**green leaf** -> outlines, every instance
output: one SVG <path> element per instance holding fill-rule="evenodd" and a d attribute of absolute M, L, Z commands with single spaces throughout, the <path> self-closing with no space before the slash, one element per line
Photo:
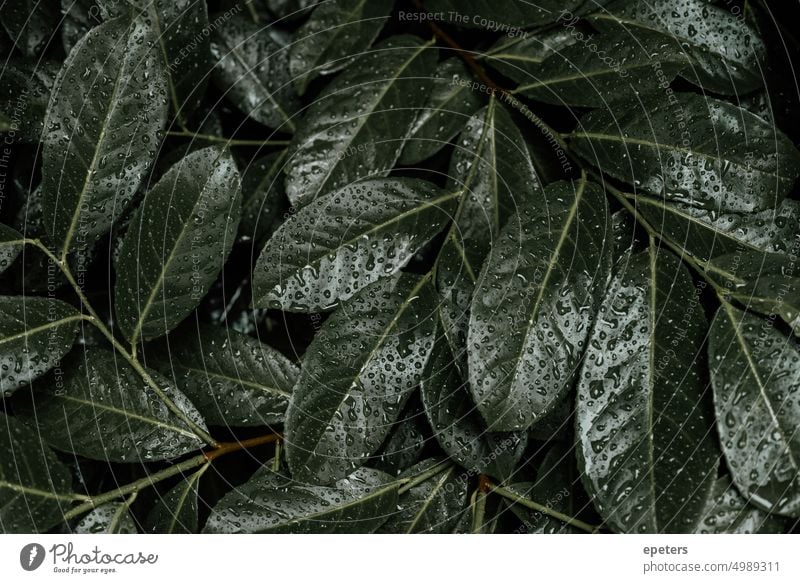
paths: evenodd
<path fill-rule="evenodd" d="M 309 10 L 317 4 L 320 0 L 265 0 L 269 9 L 277 18 L 289 20 L 300 18 L 308 15 Z"/>
<path fill-rule="evenodd" d="M 229 330 L 207 326 L 196 327 L 192 325 L 183 327 L 152 350 L 147 350 L 148 365 L 153 366 L 183 390 L 209 424 L 224 426 L 264 426 L 282 422 L 295 383 L 300 370 L 278 351 L 248 336 Z"/>
<path fill-rule="evenodd" d="M 442 300 L 440 313 L 446 334 L 457 351 L 465 344 L 470 302 L 480 270 L 493 242 L 498 238 L 501 228 L 517 209 L 540 205 L 542 187 L 536 173 L 522 134 L 505 108 L 492 98 L 489 104 L 470 119 L 458 139 L 458 147 L 452 156 L 449 173 L 451 189 L 464 191 L 436 263 L 436 285 Z"/>
<path fill-rule="evenodd" d="M 0 533 L 20 533 L 45 532 L 62 521 L 62 515 L 76 498 L 71 493 L 71 481 L 70 472 L 42 442 L 40 436 L 17 419 L 0 413 L 0 429 L 3 435 L 3 446 L 0 450 Z"/>
<path fill-rule="evenodd" d="M 396 509 L 400 482 L 392 482 L 389 476 L 376 470 L 363 468 L 329 486 L 315 486 L 289 480 L 263 468 L 246 483 L 227 494 L 213 509 L 203 532 L 216 534 L 231 533 L 268 533 L 277 534 L 300 533 L 314 533 L 337 534 L 374 532 Z"/>
<path fill-rule="evenodd" d="M 301 122 L 291 145 L 286 171 L 286 185 L 288 198 L 297 208 L 306 205 L 321 195 L 346 186 L 359 179 L 387 175 L 398 159 L 416 119 L 418 109 L 423 107 L 433 85 L 432 75 L 436 64 L 436 49 L 414 36 L 396 36 L 381 42 L 334 80 L 310 105 Z"/>
<path fill-rule="evenodd" d="M 767 511 L 800 518 L 800 430 L 798 426 L 800 407 L 795 396 L 799 382 L 800 349 L 794 340 L 785 336 L 768 321 L 723 303 L 712 323 L 709 342 L 709 356 L 718 430 L 724 454 L 737 489 L 753 504 Z"/>
<path fill-rule="evenodd" d="M 796 335 L 800 337 L 800 269 L 797 256 L 786 256 L 781 254 L 741 251 L 713 259 L 706 267 L 707 273 L 725 287 L 725 298 L 735 300 L 749 309 L 774 318 L 778 316 L 790 326 Z"/>
<path fill-rule="evenodd" d="M 0 274 L 13 264 L 15 260 L 22 250 L 24 237 L 12 228 L 0 223 Z"/>
<path fill-rule="evenodd" d="M 426 0 L 425 5 L 426 12 L 433 15 L 433 19 L 449 24 L 470 28 L 479 28 L 509 34 L 524 34 L 518 29 L 544 25 L 554 22 L 564 14 L 578 9 L 586 0 L 536 0 L 535 2 L 514 0 Z"/>
<path fill-rule="evenodd" d="M 626 195 L 635 205 L 638 212 L 665 237 L 683 248 L 690 254 L 705 262 L 715 257 L 736 252 L 740 249 L 783 253 L 800 251 L 800 237 L 796 232 L 796 225 L 800 223 L 800 202 L 786 198 L 776 210 L 772 209 L 758 212 L 719 212 L 714 209 L 697 208 L 689 205 L 642 196 Z"/>
<path fill-rule="evenodd" d="M 494 46 L 474 56 L 477 59 L 495 69 L 507 77 L 520 84 L 527 83 L 535 79 L 535 73 L 547 58 L 558 53 L 577 41 L 570 28 L 564 27 L 559 27 L 553 30 L 530 35 L 503 36 Z"/>
<path fill-rule="evenodd" d="M 579 127 L 571 136 L 571 148 L 585 160 L 612 177 L 637 187 L 638 192 L 659 196 L 667 200 L 718 211 L 735 211 L 748 212 L 775 208 L 790 190 L 800 171 L 800 154 L 790 140 L 771 124 L 732 104 L 693 94 L 674 94 L 669 100 L 659 95 L 617 104 L 613 109 L 597 109 L 581 118 Z"/>
<path fill-rule="evenodd" d="M 293 117 L 299 106 L 289 71 L 289 37 L 274 26 L 264 27 L 254 24 L 246 14 L 238 14 L 223 22 L 213 33 L 211 48 L 212 54 L 217 61 L 214 71 L 213 79 L 238 109 L 258 122 L 281 131 L 293 132 L 295 128 Z"/>
<path fill-rule="evenodd" d="M 33 56 L 47 48 L 59 23 L 59 11 L 52 1 L 30 0 L 14 0 L 0 3 L 0 22 L 16 48 L 28 56 Z"/>
<path fill-rule="evenodd" d="M 81 38 L 93 27 L 101 23 L 103 15 L 99 6 L 95 0 L 61 0 L 61 11 L 63 15 L 61 29 L 63 46 L 66 53 L 70 52 Z"/>
<path fill-rule="evenodd" d="M 483 100 L 482 95 L 468 85 L 475 80 L 460 59 L 452 57 L 439 64 L 435 72 L 433 90 L 427 102 L 417 117 L 399 160 L 400 164 L 413 166 L 434 155 L 444 147 L 457 135 L 468 122 L 470 118 L 480 107 Z"/>
<path fill-rule="evenodd" d="M 211 464 L 206 464 L 179 483 L 168 492 L 160 497 L 148 515 L 146 522 L 146 532 L 164 534 L 188 534 L 197 533 L 199 528 L 198 510 L 199 506 L 198 493 L 200 479 Z"/>
<path fill-rule="evenodd" d="M 433 344 L 436 326 L 433 315 L 436 305 L 436 297 L 428 278 L 402 274 L 390 279 L 385 279 L 364 289 L 345 303 L 323 324 L 306 352 L 300 377 L 292 395 L 286 419 L 286 450 L 289 466 L 295 479 L 316 484 L 330 483 L 347 475 L 378 450 L 400 414 L 409 395 L 419 383 Z"/>
<path fill-rule="evenodd" d="M 692 62 L 682 74 L 685 78 L 712 92 L 734 95 L 746 93 L 763 86 L 762 72 L 766 55 L 765 46 L 754 30 L 728 9 L 712 5 L 705 0 L 652 0 L 631 2 L 627 0 L 619 0 L 592 16 L 591 23 L 602 30 L 608 26 L 624 26 L 634 39 L 651 30 L 670 35 L 679 42 Z"/>
<path fill-rule="evenodd" d="M 43 123 L 46 115 L 51 92 L 61 65 L 57 60 L 21 59 L 23 60 L 9 60 L 0 73 L 0 110 L 4 111 L 9 118 L 9 127 L 5 139 L 16 142 L 29 143 L 38 143 L 42 137 Z"/>
<path fill-rule="evenodd" d="M 34 414 L 43 438 L 54 448 L 94 459 L 121 462 L 136 463 L 172 459 L 203 446 L 201 440 L 180 420 L 175 417 L 135 370 L 106 349 L 87 347 L 83 354 L 71 358 L 63 367 L 55 382 L 39 383 L 35 388 L 31 409 L 26 415 L 33 420 Z M 157 373 L 150 371 L 151 375 L 163 390 L 188 417 L 203 428 L 205 424 L 189 400 Z"/>
<path fill-rule="evenodd" d="M 390 429 L 389 435 L 374 458 L 377 458 L 368 465 L 391 475 L 398 475 L 419 461 L 426 445 L 428 432 L 423 413 L 417 399 L 412 398 L 398 420 Z"/>
<path fill-rule="evenodd" d="M 402 474 L 402 478 L 413 478 L 438 466 L 443 466 L 442 471 L 403 493 L 399 497 L 398 508 L 380 528 L 378 533 L 407 534 L 427 533 L 432 534 L 446 534 L 453 533 L 467 506 L 468 488 L 468 474 L 455 465 L 439 458 L 431 458 L 415 465 Z"/>
<path fill-rule="evenodd" d="M 77 323 L 84 317 L 71 306 L 59 300 L 49 298 L 0 296 L 0 396 L 7 396 L 59 364 L 60 359 L 71 349 L 78 329 Z"/>
<path fill-rule="evenodd" d="M 242 190 L 243 194 L 242 209 L 242 216 L 239 226 L 239 239 L 243 241 L 252 240 L 254 245 L 262 246 L 273 231 L 279 220 L 279 213 L 287 207 L 283 173 L 284 166 L 286 162 L 286 150 L 269 154 L 249 164 L 244 171 L 242 178 Z"/>
<path fill-rule="evenodd" d="M 136 212 L 126 233 L 117 266 L 115 297 L 118 324 L 131 344 L 161 336 L 173 329 L 198 305 L 220 272 L 233 246 L 241 212 L 241 191 L 239 174 L 229 152 L 218 147 L 210 147 L 190 154 L 171 168 L 147 194 Z"/>
<path fill-rule="evenodd" d="M 472 302 L 467 345 L 470 386 L 479 410 L 491 428 L 504 431 L 525 430 L 552 410 L 567 392 L 578 364 L 610 270 L 610 216 L 603 192 L 596 184 L 586 182 L 585 176 L 576 183 L 561 182 L 548 186 L 538 204 L 522 207 L 501 232 L 481 272 Z"/>
<path fill-rule="evenodd" d="M 74 530 L 74 534 L 137 534 L 136 524 L 133 519 L 129 511 L 129 505 L 126 503 L 109 503 L 98 507 L 85 516 L 76 526 Z"/>
<path fill-rule="evenodd" d="M 437 341 L 421 383 L 421 393 L 425 411 L 438 443 L 447 455 L 471 472 L 486 474 L 502 480 L 511 476 L 527 445 L 527 434 L 523 432 L 495 433 L 486 423 L 476 408 L 464 377 L 466 373 L 466 364 L 463 352 L 455 357 L 449 343 L 441 336 Z"/>
<path fill-rule="evenodd" d="M 328 75 L 343 69 L 356 58 L 362 56 L 378 35 L 388 19 L 394 4 L 394 0 L 329 0 L 316 7 L 307 22 L 296 32 L 296 36 L 291 48 L 289 65 L 291 76 L 299 94 L 304 94 L 309 83 L 319 75 Z"/>
<path fill-rule="evenodd" d="M 109 21 L 93 29 L 81 39 L 68 56 L 55 82 L 45 121 L 42 179 L 45 226 L 62 260 L 73 248 L 85 248 L 106 232 L 127 207 L 156 153 L 159 132 L 165 123 L 167 112 L 165 76 L 153 46 L 152 32 L 142 21 L 121 18 Z"/>
<path fill-rule="evenodd" d="M 576 43 L 554 53 L 539 65 L 527 64 L 525 71 L 530 77 L 522 80 L 520 85 L 511 92 L 540 101 L 553 104 L 608 108 L 609 103 L 624 98 L 636 97 L 658 91 L 671 82 L 686 64 L 687 59 L 680 46 L 673 38 L 653 31 L 645 31 L 634 37 L 625 28 L 592 38 L 592 46 L 597 47 L 596 51 L 588 50 L 584 43 Z"/>
<path fill-rule="evenodd" d="M 651 240 L 648 250 L 619 262 L 591 335 L 579 379 L 576 415 L 579 466 L 586 487 L 599 513 L 614 529 L 625 532 L 692 532 L 717 475 L 719 453 L 711 436 L 711 417 L 705 412 L 702 348 L 706 329 L 704 311 L 688 271 L 670 252 L 659 250 Z"/>
<path fill-rule="evenodd" d="M 264 246 L 256 265 L 253 282 L 254 306 L 297 312 L 316 312 L 333 308 L 379 278 L 391 276 L 405 266 L 417 252 L 439 232 L 451 215 L 461 191 L 444 192 L 431 183 L 415 179 L 400 178 L 367 180 L 346 186 L 338 191 L 317 199 L 289 218 Z"/>
<path fill-rule="evenodd" d="M 786 532 L 786 522 L 777 517 L 772 516 L 753 506 L 747 504 L 745 500 L 736 489 L 727 475 L 716 480 L 710 496 L 702 513 L 695 532 L 701 534 L 778 534 Z"/>

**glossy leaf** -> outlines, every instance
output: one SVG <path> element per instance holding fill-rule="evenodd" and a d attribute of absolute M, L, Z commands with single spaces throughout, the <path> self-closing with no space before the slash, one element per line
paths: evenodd
<path fill-rule="evenodd" d="M 386 22 L 395 0 L 329 0 L 316 7 L 307 22 L 297 31 L 295 40 L 290 51 L 289 67 L 293 81 L 300 95 L 304 93 L 310 81 L 319 75 L 327 75 L 341 70 L 356 58 L 362 56 L 375 39 Z"/>
<path fill-rule="evenodd" d="M 61 30 L 62 36 L 62 41 L 66 53 L 69 53 L 76 44 L 92 27 L 96 26 L 102 22 L 103 14 L 100 7 L 95 0 L 61 0 L 61 11 L 63 15 Z"/>
<path fill-rule="evenodd" d="M 579 380 L 576 412 L 579 470 L 598 511 L 613 529 L 625 532 L 693 532 L 717 474 L 718 453 L 710 432 L 711 421 L 704 402 L 703 364 L 704 314 L 688 271 L 677 259 L 651 242 L 647 249 L 618 264 L 590 338 Z"/>
<path fill-rule="evenodd" d="M 729 477 L 725 476 L 716 480 L 695 532 L 701 534 L 777 534 L 785 532 L 785 523 L 778 517 L 772 516 L 754 506 L 747 504 L 745 499 L 741 496 L 732 483 Z"/>
<path fill-rule="evenodd" d="M 398 475 L 420 461 L 428 439 L 428 432 L 424 414 L 417 399 L 411 398 L 406 406 L 405 410 L 391 428 L 389 434 L 376 455 L 376 460 L 368 465 L 377 469 L 394 476 Z"/>
<path fill-rule="evenodd" d="M 426 414 L 439 444 L 447 455 L 475 474 L 482 473 L 502 480 L 510 477 L 527 444 L 527 434 L 523 432 L 495 432 L 486 423 L 476 408 L 465 379 L 466 365 L 464 355 L 454 356 L 449 343 L 441 336 L 437 341 L 421 383 L 421 394 Z"/>
<path fill-rule="evenodd" d="M 443 470 L 400 495 L 397 509 L 380 529 L 379 533 L 410 534 L 424 533 L 433 534 L 448 534 L 453 532 L 467 507 L 468 487 L 468 475 L 455 464 L 447 464 L 446 460 L 432 458 L 419 463 L 403 473 L 402 478 L 413 478 L 427 471 L 431 471 L 438 466 L 443 466 Z"/>
<path fill-rule="evenodd" d="M 226 495 L 213 509 L 203 532 L 219 534 L 228 533 L 317 533 L 336 534 L 374 532 L 396 509 L 400 482 L 391 482 L 389 476 L 379 471 L 363 468 L 329 486 L 308 485 L 300 481 L 294 482 L 263 468 L 246 483 Z"/>
<path fill-rule="evenodd" d="M 42 138 L 43 122 L 46 115 L 52 89 L 61 65 L 57 60 L 43 60 L 26 59 L 22 60 L 10 60 L 0 73 L 0 111 L 4 111 L 10 118 L 8 132 L 5 137 L 6 141 L 30 143 L 38 142 Z"/>
<path fill-rule="evenodd" d="M 300 377 L 294 389 L 286 420 L 286 450 L 289 466 L 295 479 L 316 484 L 325 484 L 346 476 L 379 449 L 413 389 L 418 385 L 433 345 L 436 326 L 433 316 L 436 305 L 435 293 L 427 278 L 404 274 L 372 284 L 346 302 L 323 324 L 306 353 Z"/>
<path fill-rule="evenodd" d="M 659 0 L 637 1 L 619 0 L 596 13 L 591 20 L 592 24 L 602 29 L 606 26 L 624 26 L 633 37 L 637 38 L 648 31 L 655 31 L 673 36 L 682 46 L 691 61 L 682 76 L 712 92 L 735 95 L 746 93 L 763 85 L 762 72 L 766 53 L 764 45 L 755 31 L 748 26 L 744 20 L 722 6 L 715 6 L 704 0 Z"/>
<path fill-rule="evenodd" d="M 199 525 L 198 510 L 199 506 L 198 491 L 200 478 L 211 465 L 207 464 L 183 480 L 161 497 L 158 500 L 148 515 L 146 522 L 146 528 L 147 532 L 163 534 L 190 534 L 198 532 Z"/>
<path fill-rule="evenodd" d="M 500 32 L 522 34 L 519 28 L 525 28 L 545 25 L 556 21 L 562 14 L 577 10 L 586 0 L 539 0 L 535 2 L 512 0 L 428 0 L 425 4 L 426 12 L 438 14 L 438 19 L 452 24 L 469 28 L 481 28 Z"/>
<path fill-rule="evenodd" d="M 293 132 L 295 128 L 294 114 L 298 108 L 298 102 L 289 71 L 289 40 L 286 34 L 275 27 L 255 25 L 246 14 L 239 14 L 226 20 L 214 32 L 211 48 L 212 54 L 217 61 L 214 71 L 214 81 L 226 92 L 226 96 L 244 113 L 260 123 L 282 131 Z"/>
<path fill-rule="evenodd" d="M 120 17 L 94 28 L 73 48 L 55 82 L 44 124 L 43 183 L 43 209 L 46 228 L 62 259 L 73 249 L 86 247 L 109 229 L 111 225 L 124 211 L 154 158 L 158 144 L 158 133 L 164 125 L 167 113 L 165 74 L 158 59 L 151 30 L 141 21 Z"/>
<path fill-rule="evenodd" d="M 495 69 L 518 84 L 525 84 L 535 80 L 535 73 L 546 59 L 576 42 L 575 36 L 572 29 L 565 26 L 537 34 L 506 36 L 502 37 L 494 46 L 476 56 L 482 62 Z M 581 34 L 585 33 L 580 29 Z"/>
<path fill-rule="evenodd" d="M 313 312 L 331 309 L 379 278 L 390 276 L 405 266 L 412 257 L 439 232 L 451 215 L 461 191 L 444 192 L 431 183 L 413 179 L 375 179 L 355 183 L 314 201 L 289 218 L 276 232 L 264 247 L 256 265 L 253 284 L 254 306 L 298 312 Z"/>
<path fill-rule="evenodd" d="M 132 344 L 161 336 L 173 329 L 197 306 L 220 272 L 232 248 L 241 214 L 241 190 L 239 174 L 229 153 L 217 147 L 210 147 L 190 154 L 171 168 L 146 195 L 127 230 L 117 265 L 118 274 L 115 289 L 118 324 Z"/>
<path fill-rule="evenodd" d="M 242 178 L 242 215 L 239 227 L 239 240 L 252 240 L 255 245 L 263 245 L 279 221 L 280 212 L 287 206 L 283 177 L 283 169 L 286 162 L 286 150 L 281 152 L 269 154 L 251 163 L 244 171 Z"/>
<path fill-rule="evenodd" d="M 93 510 L 83 518 L 76 526 L 74 530 L 74 534 L 136 534 L 137 530 L 135 522 L 129 512 L 129 506 L 125 503 L 107 503 Z"/>
<path fill-rule="evenodd" d="M 32 403 L 33 410 L 26 415 L 32 422 L 33 411 L 42 436 L 52 447 L 93 459 L 133 463 L 171 459 L 202 447 L 203 443 L 185 424 L 174 415 L 144 382 L 135 370 L 106 350 L 92 347 L 63 365 L 61 387 L 54 382 L 37 384 Z M 196 410 L 186 397 L 155 372 L 149 371 L 159 386 L 187 416 L 202 427 L 203 422 Z"/>
<path fill-rule="evenodd" d="M 208 423 L 224 426 L 263 426 L 282 422 L 295 383 L 299 374 L 299 368 L 277 351 L 253 338 L 224 328 L 186 326 L 168 337 L 166 341 L 148 352 L 148 364 L 155 367 L 186 394 Z"/>
<path fill-rule="evenodd" d="M 426 104 L 419 114 L 411 130 L 411 134 L 400 157 L 400 164 L 412 166 L 417 164 L 437 153 L 455 137 L 467 123 L 472 115 L 479 109 L 482 102 L 481 94 L 477 92 L 468 84 L 475 80 L 459 58 L 449 58 L 438 65 L 435 74 L 433 89 Z"/>
<path fill-rule="evenodd" d="M 0 223 L 0 274 L 11 266 L 22 250 L 24 237 L 12 228 Z"/>
<path fill-rule="evenodd" d="M 494 430 L 525 430 L 552 410 L 568 389 L 584 348 L 587 335 L 596 314 L 610 267 L 610 215 L 601 188 L 583 179 L 575 183 L 562 182 L 548 186 L 539 204 L 520 208 L 519 214 L 511 218 L 488 256 L 472 301 L 467 345 L 470 386 L 479 411 Z"/>
<path fill-rule="evenodd" d="M 398 160 L 417 115 L 416 110 L 425 104 L 433 84 L 432 75 L 436 62 L 436 49 L 414 36 L 396 36 L 383 41 L 336 79 L 316 98 L 303 117 L 290 148 L 286 172 L 286 185 L 288 198 L 297 207 L 306 205 L 320 196 L 346 186 L 359 179 L 386 175 Z"/>
<path fill-rule="evenodd" d="M 71 478 L 68 470 L 43 443 L 39 435 L 18 419 L 0 413 L 0 430 L 3 436 L 3 446 L 0 450 L 0 533 L 16 533 L 45 532 L 60 522 L 62 513 L 68 510 L 74 499 L 71 494 Z"/>
<path fill-rule="evenodd" d="M 59 300 L 36 297 L 0 296 L 0 396 L 8 396 L 21 387 L 44 374 L 59 363 L 60 359 L 71 349 L 78 329 L 78 324 L 84 317 L 71 306 Z"/>
<path fill-rule="evenodd" d="M 607 174 L 636 187 L 638 192 L 659 196 L 667 200 L 718 211 L 749 212 L 775 208 L 790 190 L 800 171 L 800 152 L 778 129 L 735 105 L 694 94 L 674 94 L 675 101 L 656 95 L 619 104 L 613 110 L 599 109 L 586 114 L 571 139 L 571 146 L 578 155 Z"/>
<path fill-rule="evenodd" d="M 709 341 L 709 356 L 718 429 L 723 450 L 734 483 L 749 502 L 765 510 L 788 516 L 800 517 L 800 473 L 797 462 L 800 457 L 799 405 L 795 396 L 800 380 L 800 349 L 794 340 L 785 336 L 769 322 L 724 303 L 712 322 Z"/>
<path fill-rule="evenodd" d="M 39 0 L 17 0 L 0 4 L 0 22 L 16 48 L 28 56 L 33 56 L 45 48 L 53 36 L 59 21 L 59 8 L 55 2 L 47 2 Z"/>

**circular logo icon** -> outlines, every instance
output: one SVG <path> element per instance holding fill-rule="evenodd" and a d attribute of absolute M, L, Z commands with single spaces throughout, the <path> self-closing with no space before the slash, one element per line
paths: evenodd
<path fill-rule="evenodd" d="M 37 543 L 30 543 L 23 547 L 20 553 L 20 563 L 23 569 L 27 571 L 33 571 L 40 567 L 45 558 L 45 550 L 43 546 Z"/>

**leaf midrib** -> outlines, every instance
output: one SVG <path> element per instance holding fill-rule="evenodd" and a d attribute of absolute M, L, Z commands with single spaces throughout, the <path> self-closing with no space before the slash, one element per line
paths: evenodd
<path fill-rule="evenodd" d="M 56 321 L 47 323 L 33 328 L 27 328 L 22 332 L 13 335 L 0 338 L 0 345 L 1 345 L 34 335 L 47 330 L 67 325 L 67 324 L 85 319 L 83 315 L 78 314 L 78 315 L 66 317 Z"/>

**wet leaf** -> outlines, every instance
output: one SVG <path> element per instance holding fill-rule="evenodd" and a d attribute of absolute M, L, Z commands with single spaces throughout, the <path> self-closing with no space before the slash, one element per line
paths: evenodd
<path fill-rule="evenodd" d="M 0 450 L 0 533 L 16 533 L 45 532 L 60 522 L 62 514 L 70 508 L 72 501 L 69 471 L 42 442 L 40 436 L 26 424 L 15 418 L 0 413 L 0 429 L 3 435 L 4 445 Z"/>
<path fill-rule="evenodd" d="M 262 250 L 256 265 L 253 284 L 254 306 L 298 312 L 328 311 L 379 278 L 391 276 L 403 267 L 445 225 L 462 191 L 442 191 L 431 183 L 413 179 L 374 179 L 355 183 L 314 201 L 289 218 L 275 233 Z"/>
<path fill-rule="evenodd" d="M 583 179 L 572 184 L 563 182 L 548 186 L 539 204 L 519 208 L 519 214 L 511 218 L 488 256 L 472 301 L 467 345 L 470 387 L 479 411 L 493 430 L 525 430 L 552 410 L 567 392 L 585 346 L 585 342 L 599 305 L 610 267 L 610 216 L 601 188 Z"/>
<path fill-rule="evenodd" d="M 788 138 L 775 127 L 734 105 L 695 94 L 674 94 L 675 100 L 658 95 L 619 104 L 613 110 L 603 109 L 593 111 L 581 118 L 579 128 L 572 134 L 571 146 L 578 155 L 607 174 L 636 187 L 637 192 L 659 196 L 667 200 L 712 210 L 749 212 L 775 208 L 788 193 L 800 171 L 800 154 Z"/>
<path fill-rule="evenodd" d="M 336 79 L 316 98 L 304 115 L 291 145 L 286 171 L 286 185 L 288 198 L 297 207 L 306 205 L 318 197 L 364 178 L 384 176 L 391 170 L 401 153 L 417 116 L 416 109 L 424 106 L 433 85 L 432 77 L 436 62 L 436 49 L 414 36 L 396 36 L 381 42 Z"/>
<path fill-rule="evenodd" d="M 436 326 L 433 316 L 437 303 L 429 279 L 403 274 L 376 283 L 364 289 L 345 303 L 323 324 L 306 353 L 300 377 L 293 392 L 286 418 L 286 450 L 289 466 L 295 479 L 316 484 L 330 483 L 347 475 L 378 450 L 400 414 L 409 395 L 419 383 L 433 345 Z"/>
<path fill-rule="evenodd" d="M 427 12 L 440 15 L 435 19 L 454 25 L 470 28 L 480 28 L 503 33 L 519 35 L 525 34 L 518 29 L 545 25 L 556 21 L 562 15 L 576 11 L 586 0 L 538 0 L 532 2 L 513 0 L 426 0 L 425 7 Z"/>
<path fill-rule="evenodd" d="M 294 482 L 263 468 L 244 484 L 226 495 L 213 509 L 203 532 L 219 534 L 228 533 L 316 533 L 337 534 L 374 532 L 396 509 L 400 482 L 392 482 L 389 476 L 376 470 L 362 468 L 331 486 L 308 485 L 300 481 Z"/>
<path fill-rule="evenodd" d="M 7 396 L 58 365 L 60 360 L 72 347 L 82 315 L 71 306 L 59 300 L 46 298 L 34 297 L 0 296 L 0 396 Z"/>
<path fill-rule="evenodd" d="M 38 0 L 16 0 L 0 3 L 0 22 L 12 41 L 16 49 L 28 56 L 34 56 L 45 48 L 51 40 L 59 23 L 59 9 L 55 2 L 49 2 Z"/>
<path fill-rule="evenodd" d="M 289 66 L 293 81 L 300 95 L 304 94 L 309 82 L 319 75 L 328 75 L 344 68 L 355 59 L 361 57 L 375 39 L 386 22 L 395 0 L 329 0 L 316 7 L 307 22 L 298 30 L 290 52 Z"/>
<path fill-rule="evenodd" d="M 716 480 L 695 532 L 701 534 L 777 534 L 785 532 L 786 526 L 779 517 L 772 516 L 754 506 L 747 504 L 745 499 L 741 496 L 732 483 L 729 477 L 725 476 Z"/>
<path fill-rule="evenodd" d="M 65 258 L 71 250 L 88 246 L 106 232 L 127 206 L 155 156 L 158 143 L 157 132 L 162 129 L 167 115 L 166 80 L 154 46 L 152 31 L 141 21 L 120 17 L 94 28 L 82 38 L 70 53 L 55 82 L 44 124 L 43 183 L 43 209 L 46 228 L 61 258 Z"/>
<path fill-rule="evenodd" d="M 718 453 L 710 431 L 711 419 L 704 402 L 703 341 L 706 329 L 703 310 L 687 269 L 677 259 L 651 241 L 648 249 L 618 263 L 590 337 L 579 380 L 576 412 L 579 470 L 598 511 L 610 527 L 621 532 L 693 532 L 717 474 Z"/>
<path fill-rule="evenodd" d="M 109 503 L 98 507 L 85 516 L 76 526 L 74 530 L 74 534 L 135 534 L 138 532 L 134 521 L 130 513 L 128 504 L 124 503 Z"/>
<path fill-rule="evenodd" d="M 242 178 L 242 216 L 239 226 L 239 240 L 252 240 L 255 245 L 262 246 L 274 229 L 280 219 L 279 214 L 287 207 L 283 176 L 283 169 L 286 162 L 286 151 L 269 154 L 249 164 L 244 171 Z"/>
<path fill-rule="evenodd" d="M 10 60 L 0 72 L 0 110 L 5 111 L 9 118 L 9 127 L 5 139 L 14 142 L 35 143 L 41 140 L 44 121 L 52 89 L 61 65 L 57 60 L 44 60 L 26 59 L 22 60 Z"/>
<path fill-rule="evenodd" d="M 147 348 L 148 364 L 156 368 L 184 392 L 195 405 L 208 423 L 224 426 L 260 426 L 276 424 L 283 421 L 293 387 L 299 374 L 299 368 L 277 351 L 255 339 L 231 330 L 207 326 L 185 326 L 151 349 Z"/>
<path fill-rule="evenodd" d="M 76 355 L 64 364 L 54 382 L 36 384 L 30 411 L 25 416 L 32 421 L 33 412 L 44 440 L 56 449 L 67 451 L 92 459 L 134 463 L 172 459 L 186 453 L 201 448 L 204 444 L 188 427 L 171 412 L 134 369 L 110 352 L 99 348 L 87 348 L 83 354 Z M 148 371 L 159 386 L 188 417 L 201 426 L 203 422 L 196 410 L 184 395 L 156 372 Z"/>
<path fill-rule="evenodd" d="M 198 490 L 200 478 L 211 465 L 207 464 L 180 482 L 167 493 L 160 497 L 148 515 L 146 522 L 146 531 L 161 534 L 190 534 L 198 532 L 199 525 L 198 512 Z"/>
<path fill-rule="evenodd" d="M 0 223 L 0 274 L 11 266 L 22 250 L 24 237 L 12 228 Z"/>
<path fill-rule="evenodd" d="M 800 457 L 800 441 L 798 401 L 795 397 L 800 379 L 800 349 L 795 341 L 774 328 L 771 322 L 723 303 L 712 323 L 709 340 L 709 357 L 718 430 L 724 454 L 734 483 L 749 502 L 767 511 L 794 517 L 800 517 L 800 473 L 797 468 Z"/>
<path fill-rule="evenodd" d="M 174 329 L 200 302 L 220 272 L 232 248 L 241 214 L 241 191 L 239 174 L 229 152 L 217 147 L 210 147 L 190 154 L 172 167 L 146 195 L 127 230 L 117 265 L 118 275 L 115 290 L 118 323 L 131 344 L 159 337 Z"/>

